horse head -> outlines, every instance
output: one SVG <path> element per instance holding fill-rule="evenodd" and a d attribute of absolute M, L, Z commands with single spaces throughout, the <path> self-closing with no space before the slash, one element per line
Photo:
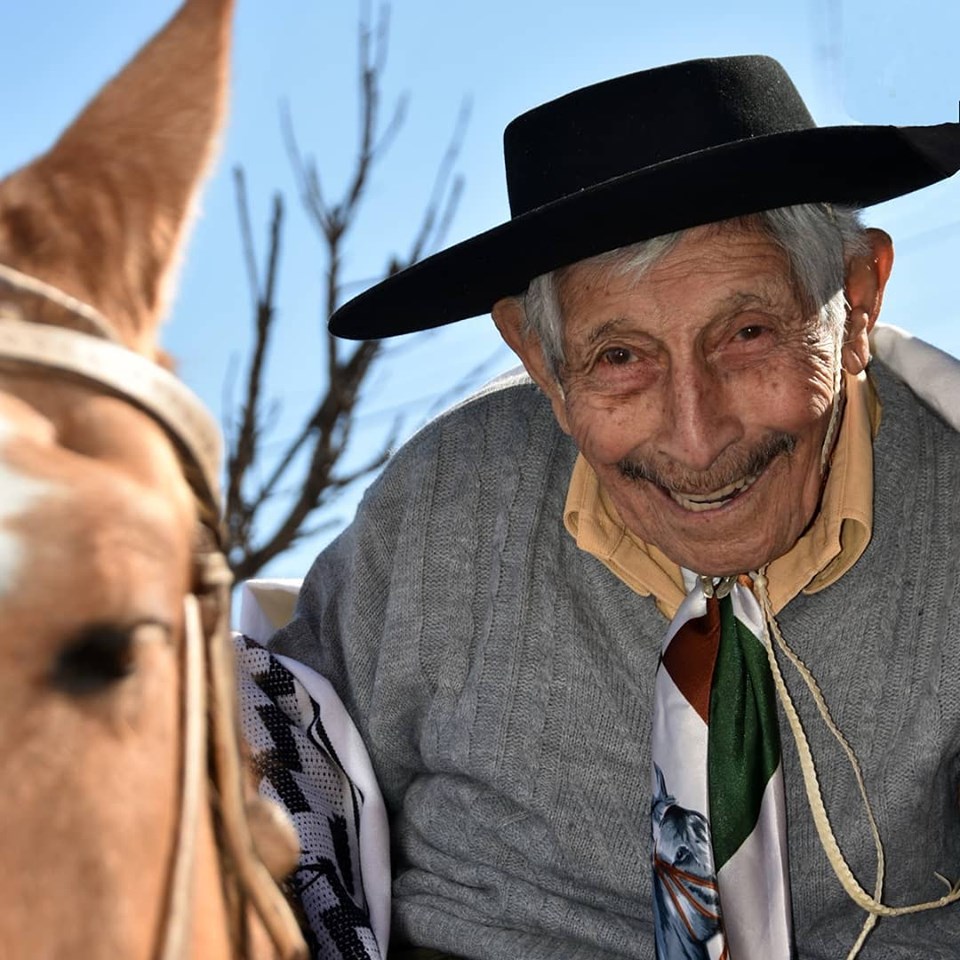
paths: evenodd
<path fill-rule="evenodd" d="M 658 955 L 662 957 L 683 957 L 692 960 L 705 960 L 708 956 L 705 943 L 719 931 L 719 904 L 708 822 L 701 813 L 680 806 L 668 791 L 662 771 L 655 766 L 656 785 L 652 803 L 655 918 Z"/>
<path fill-rule="evenodd" d="M 225 624 L 227 583 L 216 546 L 216 472 L 206 415 L 164 369 L 157 337 L 190 218 L 225 113 L 232 0 L 188 0 L 164 29 L 97 95 L 48 152 L 0 182 L 0 704 L 0 761 L 5 776 L 0 798 L 0 943 L 19 957 L 227 958 L 243 953 L 273 957 L 272 938 L 286 957 L 303 950 L 285 904 L 252 847 L 237 759 L 229 674 L 215 630 Z M 248 897 L 266 920 L 248 924 Z M 291 866 L 288 849 L 273 867 L 278 874 Z M 214 742 L 208 756 L 216 786 L 207 784 L 208 732 Z"/>

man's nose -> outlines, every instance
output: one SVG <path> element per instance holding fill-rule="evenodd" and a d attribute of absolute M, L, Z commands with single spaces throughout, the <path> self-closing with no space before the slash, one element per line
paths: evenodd
<path fill-rule="evenodd" d="M 732 411 L 730 392 L 722 377 L 700 357 L 671 365 L 664 392 L 660 435 L 658 446 L 660 453 L 692 471 L 704 471 L 710 468 L 725 449 L 740 438 L 741 430 L 739 420 Z"/>

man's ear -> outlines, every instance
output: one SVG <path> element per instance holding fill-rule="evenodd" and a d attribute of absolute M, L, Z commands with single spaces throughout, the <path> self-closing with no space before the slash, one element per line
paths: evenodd
<path fill-rule="evenodd" d="M 870 356 L 868 338 L 881 309 L 884 289 L 892 268 L 894 257 L 893 244 L 890 236 L 880 229 L 871 228 L 866 231 L 866 239 L 869 246 L 868 252 L 850 257 L 846 267 L 845 293 L 848 306 L 848 313 L 842 353 L 843 368 L 848 372 L 855 375 L 866 368 Z"/>
<path fill-rule="evenodd" d="M 525 314 L 521 300 L 515 296 L 497 300 L 492 309 L 492 316 L 501 336 L 522 362 L 528 373 L 550 400 L 556 419 L 563 430 L 569 434 L 563 391 L 546 359 L 540 339 L 536 334 L 527 329 Z"/>

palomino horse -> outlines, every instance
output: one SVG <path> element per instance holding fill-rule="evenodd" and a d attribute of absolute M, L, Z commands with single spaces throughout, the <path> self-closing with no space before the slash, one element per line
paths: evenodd
<path fill-rule="evenodd" d="M 227 580 L 216 544 L 216 471 L 208 418 L 181 386 L 159 366 L 156 338 L 171 274 L 224 111 L 232 0 L 189 0 L 161 33 L 96 97 L 50 151 L 0 183 L 0 706 L 0 864 L 0 956 L 129 960 L 306 955 L 296 924 L 264 862 L 280 875 L 292 866 L 289 838 L 278 837 L 262 807 L 244 803 L 229 662 L 224 659 Z M 277 857 L 259 856 L 273 840 L 280 846 Z"/>

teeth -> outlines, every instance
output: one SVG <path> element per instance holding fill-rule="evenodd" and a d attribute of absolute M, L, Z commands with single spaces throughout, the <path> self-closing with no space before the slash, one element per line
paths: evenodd
<path fill-rule="evenodd" d="M 667 491 L 673 500 L 685 509 L 694 512 L 701 512 L 717 508 L 733 495 L 749 488 L 756 480 L 758 475 L 751 475 L 734 482 L 716 491 L 704 495 L 692 494 L 683 494 L 671 490 Z"/>

